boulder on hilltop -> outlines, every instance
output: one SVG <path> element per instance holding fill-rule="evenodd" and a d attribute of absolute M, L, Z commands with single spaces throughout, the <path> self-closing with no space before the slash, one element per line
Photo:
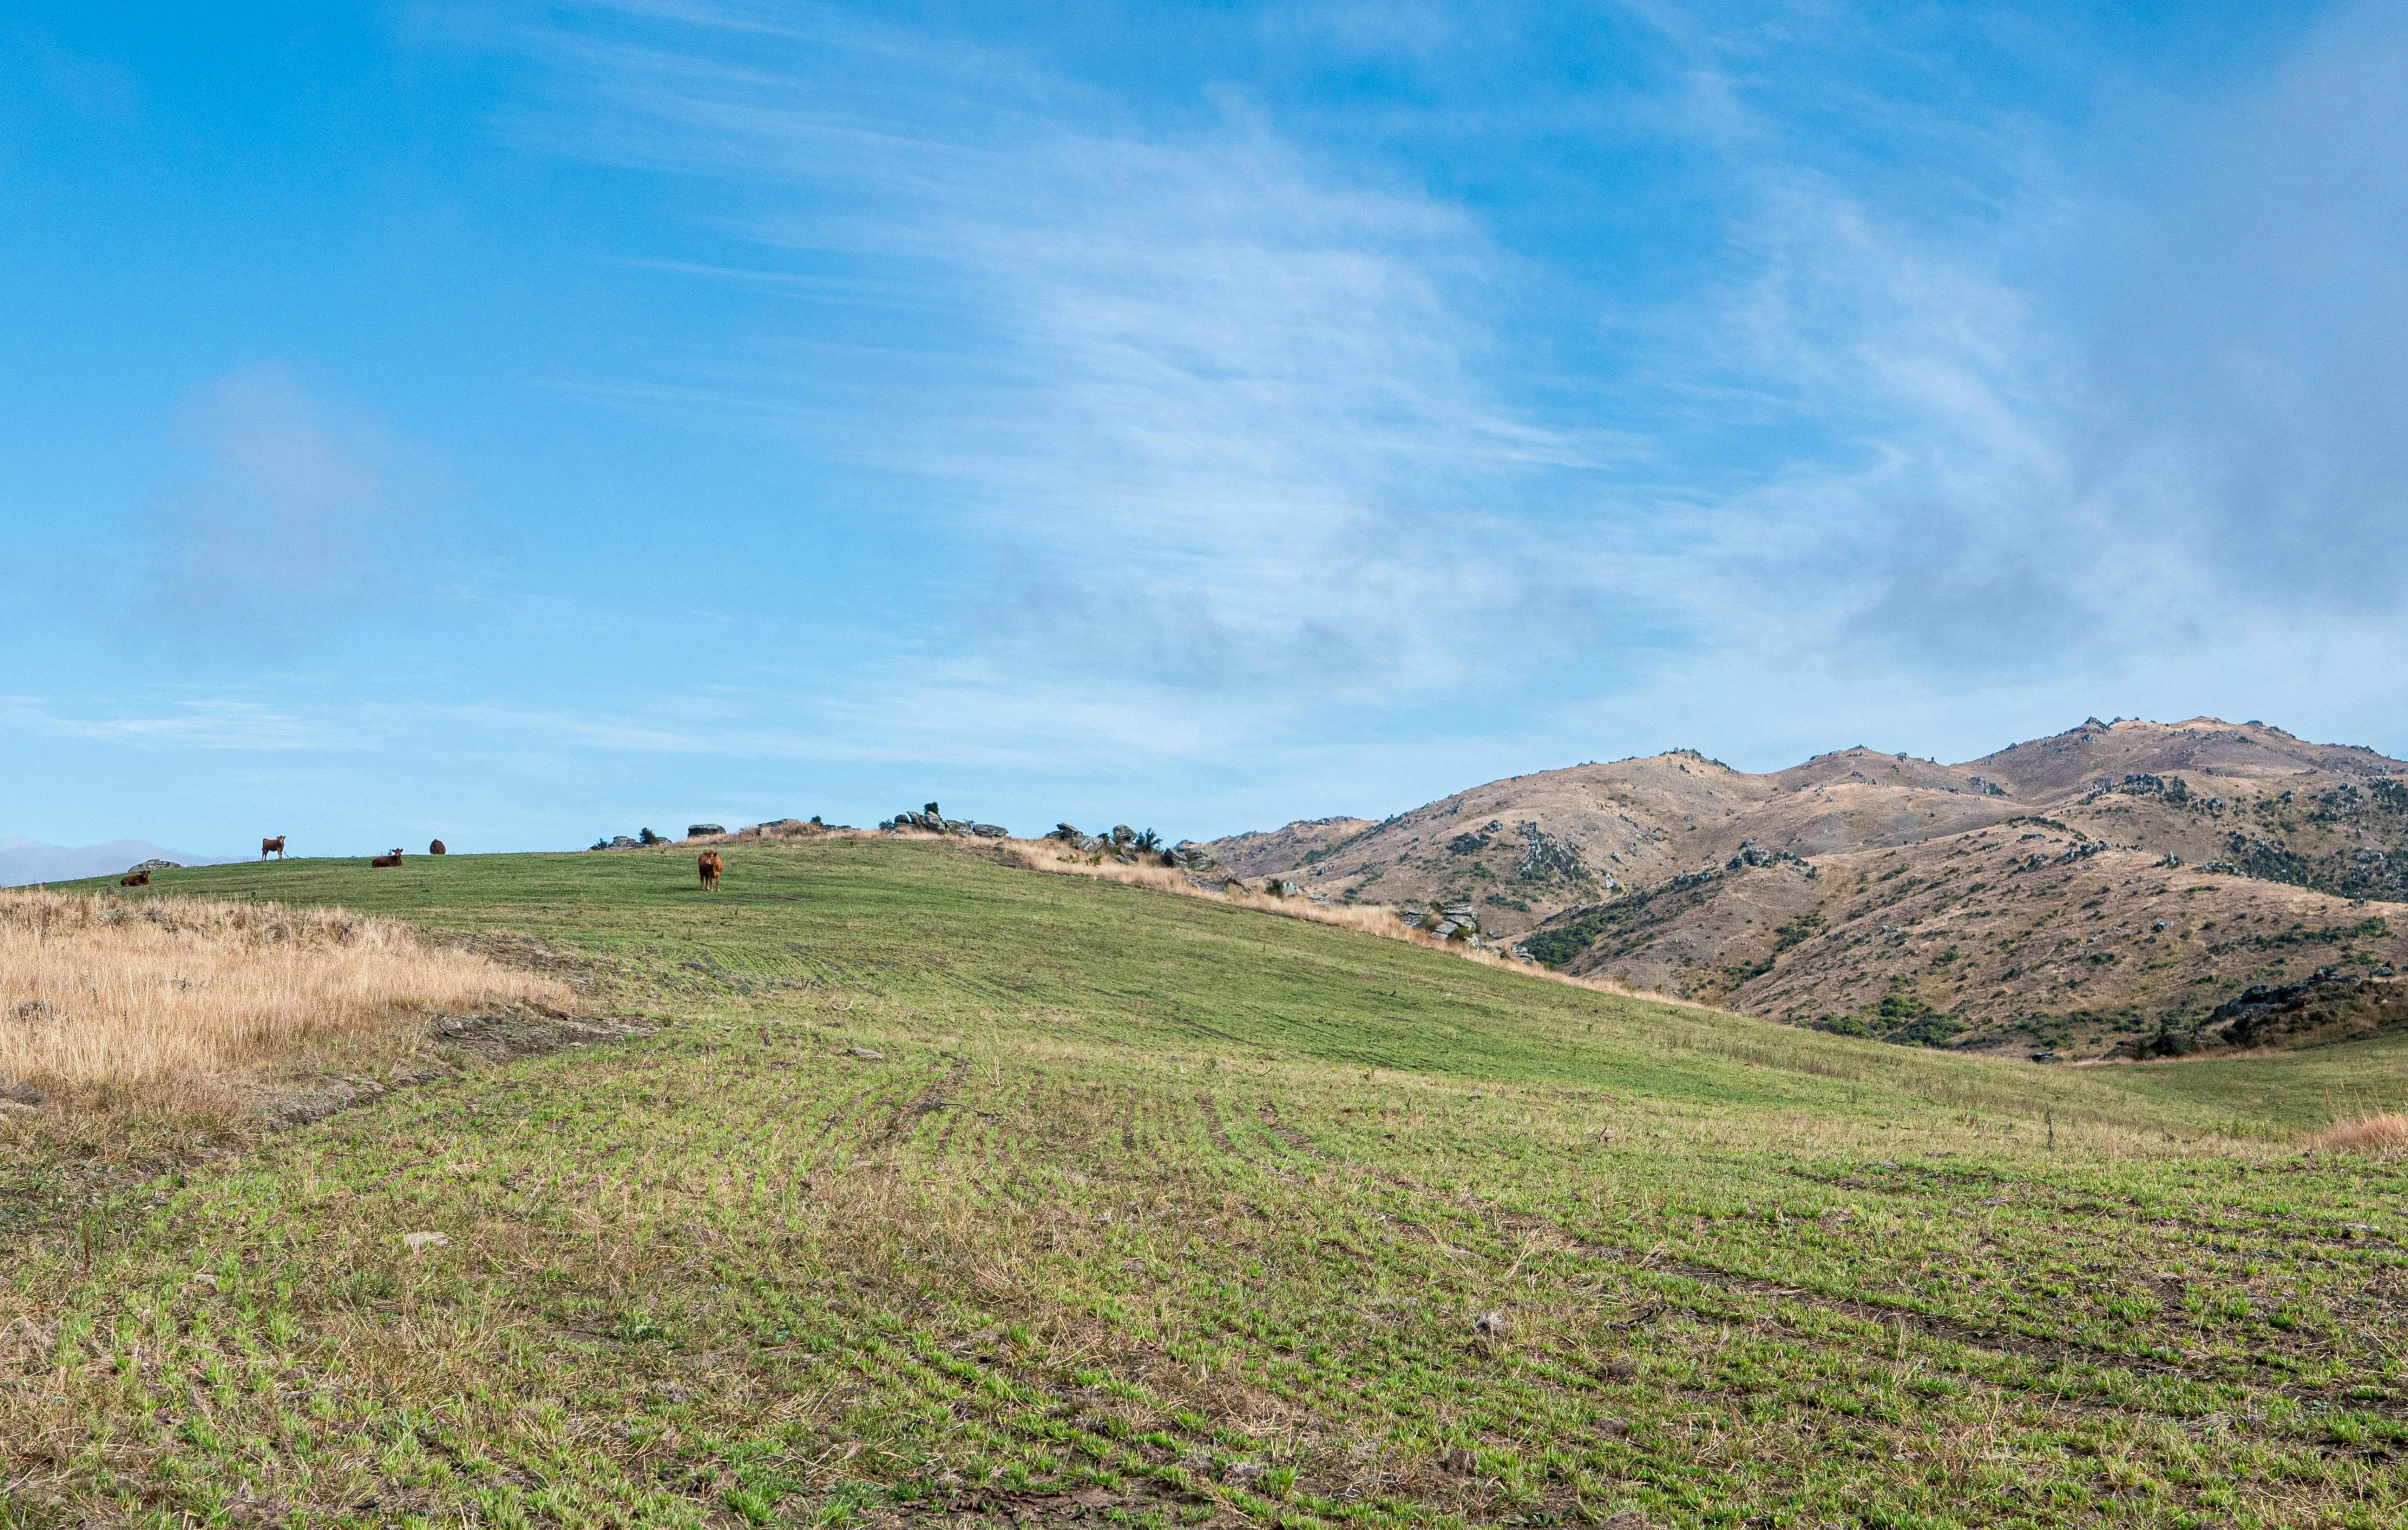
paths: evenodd
<path fill-rule="evenodd" d="M 1009 830 L 999 825 L 944 818 L 937 802 L 931 801 L 920 811 L 907 810 L 879 823 L 880 831 L 888 833 L 915 831 L 962 837 L 1009 838 Z"/>

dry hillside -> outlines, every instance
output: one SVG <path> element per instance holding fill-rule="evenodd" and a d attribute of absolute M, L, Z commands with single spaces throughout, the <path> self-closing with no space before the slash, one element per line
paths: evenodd
<path fill-rule="evenodd" d="M 1244 877 L 1260 877 L 1311 864 L 1330 848 L 1375 826 L 1368 820 L 1342 816 L 1294 822 L 1276 830 L 1242 833 L 1212 843 L 1215 859 Z"/>
<path fill-rule="evenodd" d="M 1948 1045 L 2100 1052 L 2158 1035 L 2223 1029 L 2250 986 L 2300 984 L 2319 972 L 2373 978 L 2336 1011 L 2329 982 L 2288 1034 L 2339 1034 L 2360 1023 L 2408 1022 L 2408 994 L 2392 995 L 2387 971 L 2408 959 L 2408 766 L 2362 748 L 2311 744 L 2262 723 L 2100 721 L 1956 766 L 1854 747 L 1769 775 L 1743 773 L 1690 751 L 1506 778 L 1340 834 L 1332 819 L 1216 843 L 1219 858 L 1255 875 L 1284 870 L 1343 901 L 1476 903 L 1490 932 L 1521 938 L 1548 963 L 1793 1021 Z"/>

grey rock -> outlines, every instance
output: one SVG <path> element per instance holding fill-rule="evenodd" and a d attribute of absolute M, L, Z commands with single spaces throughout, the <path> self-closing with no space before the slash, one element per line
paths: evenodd
<path fill-rule="evenodd" d="M 854 1047 L 849 1050 L 849 1055 L 862 1060 L 877 1061 L 884 1060 L 882 1052 L 866 1047 Z"/>
<path fill-rule="evenodd" d="M 727 832 L 721 824 L 691 824 L 687 831 L 688 838 L 710 835 L 722 835 Z"/>

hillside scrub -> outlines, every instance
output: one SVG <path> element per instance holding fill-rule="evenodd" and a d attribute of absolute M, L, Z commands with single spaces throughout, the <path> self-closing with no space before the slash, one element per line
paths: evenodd
<path fill-rule="evenodd" d="M 2320 967 L 2377 979 L 2408 968 L 2408 905 L 2351 901 L 2408 897 L 2408 765 L 2357 748 L 2308 744 L 2278 729 L 2199 718 L 2172 725 L 2098 721 L 1955 767 L 1858 747 L 1765 775 L 1736 771 L 1689 751 L 1505 777 L 1375 822 L 1301 823 L 1204 847 L 1252 875 L 1295 874 L 1339 900 L 1415 903 L 1429 896 L 1479 907 L 1487 932 L 1508 935 L 1549 966 L 1804 1026 L 1835 1017 L 1888 1034 L 1873 1008 L 1902 982 L 1956 1030 L 1923 1027 L 1913 1039 L 2007 1055 L 2047 1049 L 2068 1060 L 2125 1053 L 2166 1033 L 2190 1050 L 2226 1043 L 2199 1030 L 2248 988 L 2302 984 Z M 2335 1039 L 2347 1027 L 2283 1031 L 2282 1046 Z M 2389 1030 L 2388 1012 L 2360 1017 Z"/>
<path fill-rule="evenodd" d="M 471 954 L 439 948 L 400 924 L 332 909 L 299 910 L 251 902 L 30 891 L 0 893 L 0 1081 L 39 1091 L 160 1091 L 273 1067 L 304 1053 L 373 1039 L 434 1011 L 518 1003 L 566 1004 L 569 993 L 557 983 L 512 972 Z"/>

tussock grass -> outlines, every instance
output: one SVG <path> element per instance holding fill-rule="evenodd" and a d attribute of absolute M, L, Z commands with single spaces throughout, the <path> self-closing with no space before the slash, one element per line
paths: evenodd
<path fill-rule="evenodd" d="M 522 1002 L 565 1004 L 570 995 L 557 983 L 509 971 L 473 954 L 436 947 L 404 926 L 335 909 L 298 910 L 267 904 L 172 897 L 117 898 L 30 890 L 0 894 L 0 1078 L 45 1089 L 105 1086 L 150 1090 L 225 1078 L 325 1044 L 359 1040 L 396 1028 L 423 1011 Z"/>
<path fill-rule="evenodd" d="M 2382 1113 L 2337 1124 L 2313 1139 L 2313 1146 L 2322 1151 L 2353 1153 L 2379 1157 L 2392 1157 L 2408 1152 L 2408 1114 Z"/>

